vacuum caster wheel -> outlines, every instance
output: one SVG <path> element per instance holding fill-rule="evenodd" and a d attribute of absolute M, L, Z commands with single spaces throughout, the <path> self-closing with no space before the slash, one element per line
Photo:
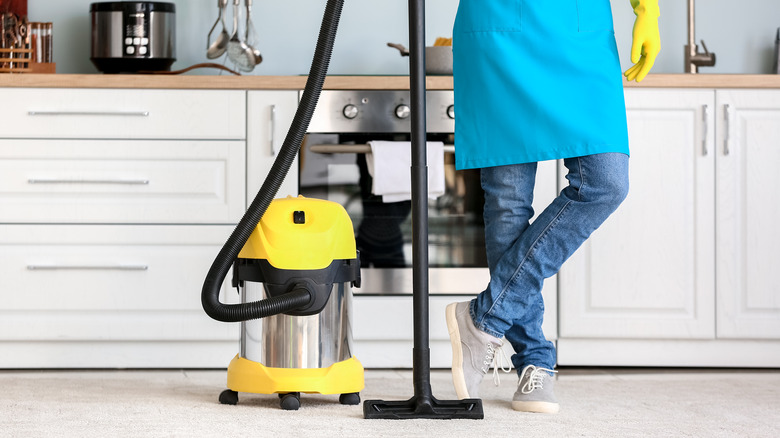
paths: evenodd
<path fill-rule="evenodd" d="M 280 405 L 283 410 L 298 410 L 300 406 L 300 392 L 292 392 L 294 393 L 280 394 Z"/>
<path fill-rule="evenodd" d="M 339 402 L 344 405 L 358 405 L 360 402 L 360 398 L 359 393 L 347 393 L 345 394 L 341 394 L 339 398 Z"/>
<path fill-rule="evenodd" d="M 238 392 L 227 389 L 222 392 L 219 396 L 219 401 L 221 404 L 234 405 L 238 404 Z"/>

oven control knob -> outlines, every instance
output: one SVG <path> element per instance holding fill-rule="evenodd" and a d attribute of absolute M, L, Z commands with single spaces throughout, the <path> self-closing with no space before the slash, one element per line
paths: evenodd
<path fill-rule="evenodd" d="M 358 107 L 352 104 L 347 104 L 343 109 L 343 115 L 348 119 L 355 119 L 358 115 L 359 112 Z"/>
<path fill-rule="evenodd" d="M 449 105 L 447 108 L 446 112 L 448 117 L 451 119 L 455 119 L 455 110 L 454 105 Z"/>
<path fill-rule="evenodd" d="M 407 119 L 411 114 L 411 110 L 409 106 L 405 104 L 400 104 L 402 105 L 398 105 L 395 109 L 395 114 L 397 118 L 402 119 Z"/>

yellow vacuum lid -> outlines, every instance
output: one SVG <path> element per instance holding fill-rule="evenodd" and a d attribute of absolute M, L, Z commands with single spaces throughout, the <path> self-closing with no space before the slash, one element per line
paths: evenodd
<path fill-rule="evenodd" d="M 274 268 L 298 270 L 327 268 L 333 260 L 356 259 L 357 254 L 352 223 L 345 209 L 340 204 L 330 201 L 310 198 L 289 196 L 285 198 L 274 199 L 239 254 L 238 258 L 253 259 L 266 259 Z"/>

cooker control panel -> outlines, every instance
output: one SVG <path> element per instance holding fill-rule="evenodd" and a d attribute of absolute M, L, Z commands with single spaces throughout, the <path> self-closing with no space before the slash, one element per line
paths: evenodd
<path fill-rule="evenodd" d="M 409 91 L 387 90 L 323 90 L 309 126 L 309 132 L 314 133 L 408 133 L 411 129 L 412 104 Z M 426 120 L 427 133 L 454 133 L 454 95 L 452 90 L 428 90 L 426 94 L 427 115 Z"/>
<path fill-rule="evenodd" d="M 124 47 L 126 55 L 146 56 L 149 52 L 149 24 L 146 18 L 146 14 L 142 12 L 132 12 L 125 15 L 125 20 L 124 27 L 125 31 L 124 36 Z"/>

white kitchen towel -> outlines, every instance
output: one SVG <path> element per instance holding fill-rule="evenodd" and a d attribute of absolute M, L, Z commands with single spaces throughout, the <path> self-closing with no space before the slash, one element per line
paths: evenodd
<path fill-rule="evenodd" d="M 384 202 L 397 202 L 411 199 L 411 142 L 372 141 L 368 143 L 372 151 L 366 155 L 367 164 L 369 172 L 373 178 L 372 192 L 376 195 L 381 195 Z M 445 187 L 444 170 L 444 155 L 442 142 L 427 142 L 428 190 L 429 199 L 435 199 L 444 194 Z"/>

